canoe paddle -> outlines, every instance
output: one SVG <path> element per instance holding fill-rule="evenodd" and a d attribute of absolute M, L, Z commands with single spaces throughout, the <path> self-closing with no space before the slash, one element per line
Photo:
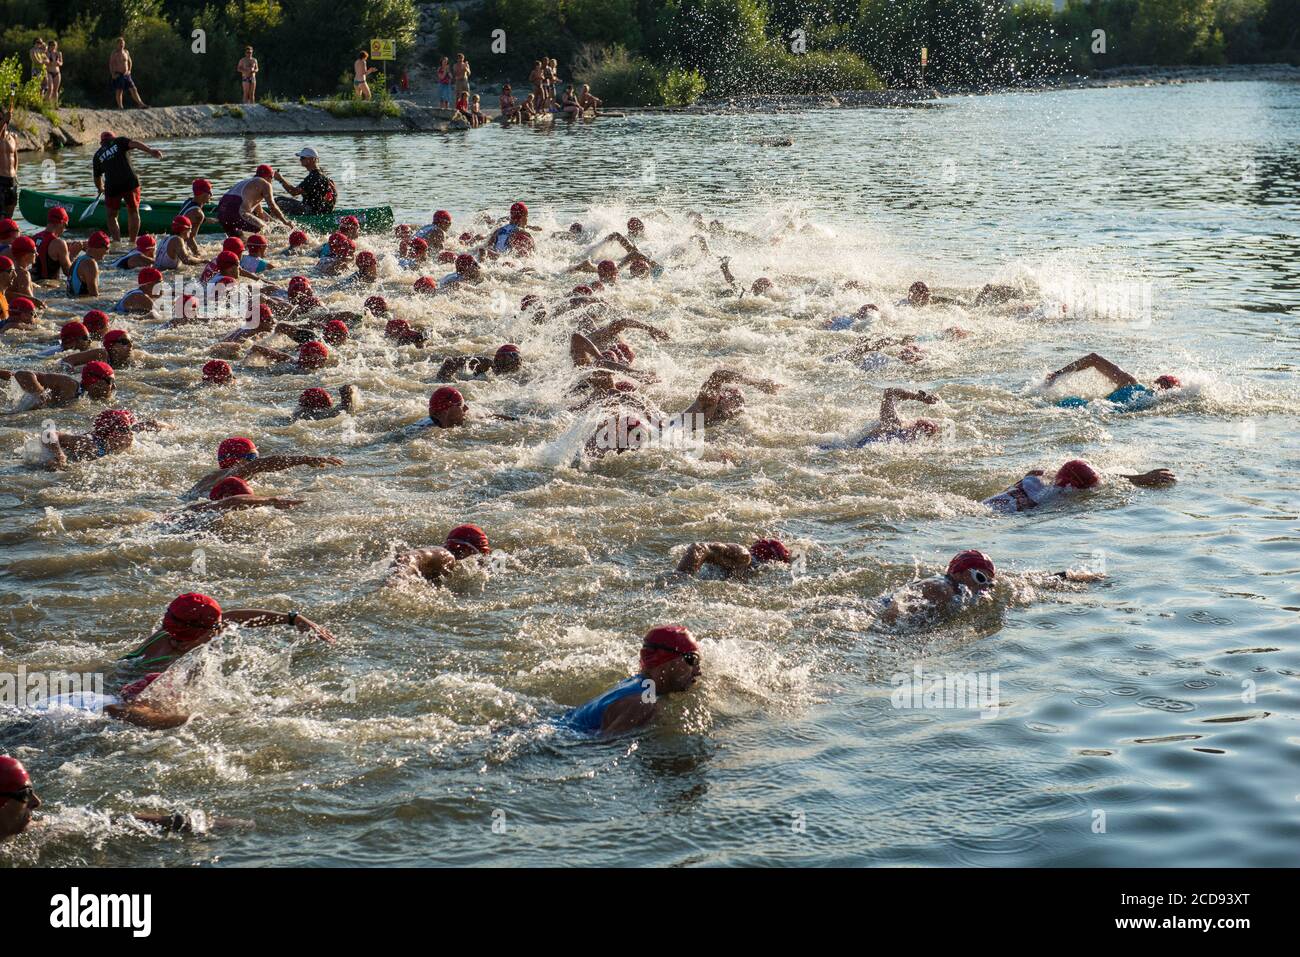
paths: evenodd
<path fill-rule="evenodd" d="M 97 196 L 78 218 L 78 224 L 85 222 L 92 213 L 96 210 L 100 203 L 102 196 L 102 192 L 97 192 Z"/>

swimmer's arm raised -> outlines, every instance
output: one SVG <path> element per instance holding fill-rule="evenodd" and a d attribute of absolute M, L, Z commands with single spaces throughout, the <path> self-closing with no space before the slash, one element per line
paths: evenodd
<path fill-rule="evenodd" d="M 1087 369 L 1093 369 L 1119 387 L 1137 384 L 1137 380 L 1131 375 L 1100 355 L 1094 352 L 1072 362 L 1047 376 L 1046 382 L 1050 384 L 1062 376 Z"/>
<path fill-rule="evenodd" d="M 735 543 L 708 543 L 696 542 L 688 546 L 676 569 L 680 573 L 691 575 L 697 574 L 704 564 L 711 564 L 729 573 L 741 571 L 748 568 L 752 562 L 749 552 L 743 545 Z"/>
<path fill-rule="evenodd" d="M 199 502 L 187 507 L 186 511 L 233 511 L 266 506 L 278 509 L 285 509 L 304 504 L 306 500 L 248 494 L 231 495 L 215 501 Z"/>

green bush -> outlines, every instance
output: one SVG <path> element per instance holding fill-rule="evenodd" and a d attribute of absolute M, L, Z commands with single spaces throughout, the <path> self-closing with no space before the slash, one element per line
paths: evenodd
<path fill-rule="evenodd" d="M 202 84 L 194 78 L 195 56 L 191 51 L 188 35 L 184 40 L 172 24 L 160 16 L 146 16 L 130 22 L 124 34 L 133 62 L 132 77 L 144 102 L 157 107 L 194 102 L 203 98 Z M 107 61 L 114 44 L 110 38 L 100 46 L 104 65 L 104 86 L 108 87 Z M 129 103 L 129 91 L 124 98 L 124 103 Z"/>
<path fill-rule="evenodd" d="M 660 99 L 665 106 L 683 106 L 692 104 L 704 94 L 706 87 L 705 80 L 698 71 L 673 68 L 668 72 L 660 86 Z"/>
<path fill-rule="evenodd" d="M 574 59 L 571 68 L 574 82 L 590 85 L 593 93 L 607 105 L 648 106 L 663 104 L 659 78 L 660 69 L 646 59 L 631 56 L 623 46 L 604 48 L 583 48 Z"/>

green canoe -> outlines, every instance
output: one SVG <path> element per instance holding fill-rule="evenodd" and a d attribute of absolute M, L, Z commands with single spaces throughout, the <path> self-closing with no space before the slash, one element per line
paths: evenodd
<path fill-rule="evenodd" d="M 102 201 L 83 222 L 80 217 L 95 199 L 46 193 L 24 188 L 20 191 L 19 206 L 24 219 L 42 228 L 47 224 L 48 210 L 53 207 L 62 207 L 68 210 L 71 230 L 79 230 L 106 227 L 106 212 Z M 286 216 L 293 222 L 312 232 L 327 233 L 334 231 L 341 216 L 354 215 L 359 219 L 363 232 L 382 232 L 392 228 L 394 221 L 393 209 L 388 206 L 350 209 L 339 208 L 328 214 Z M 169 234 L 172 220 L 180 211 L 181 203 L 144 201 L 141 205 L 141 231 L 157 234 Z M 219 233 L 223 231 L 214 218 L 216 202 L 211 202 L 204 206 L 205 220 L 202 233 Z M 124 232 L 127 227 L 126 212 L 123 208 L 118 215 L 119 223 Z"/>

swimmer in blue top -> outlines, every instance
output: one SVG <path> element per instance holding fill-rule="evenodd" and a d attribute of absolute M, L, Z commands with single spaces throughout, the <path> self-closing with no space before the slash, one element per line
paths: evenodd
<path fill-rule="evenodd" d="M 583 734 L 612 736 L 641 727 L 651 722 L 657 714 L 660 699 L 669 694 L 688 691 L 701 674 L 698 645 L 684 625 L 655 627 L 646 633 L 640 653 L 640 672 L 586 703 L 567 712 L 556 721 L 560 726 Z"/>
<path fill-rule="evenodd" d="M 1115 387 L 1104 399 L 1123 409 L 1142 408 L 1149 404 L 1157 391 L 1166 391 L 1181 387 L 1181 381 L 1174 375 L 1161 375 L 1154 381 L 1155 391 L 1143 385 L 1135 377 L 1108 360 L 1094 352 L 1072 362 L 1047 376 L 1046 383 L 1051 384 L 1060 378 L 1078 372 L 1090 369 L 1095 371 L 1111 382 Z M 1068 396 L 1057 401 L 1056 406 L 1064 408 L 1076 408 L 1088 405 L 1090 400 L 1076 396 Z"/>

